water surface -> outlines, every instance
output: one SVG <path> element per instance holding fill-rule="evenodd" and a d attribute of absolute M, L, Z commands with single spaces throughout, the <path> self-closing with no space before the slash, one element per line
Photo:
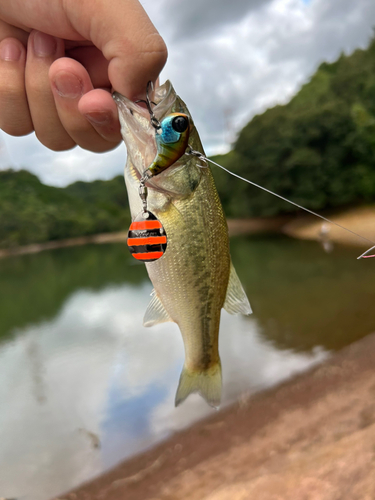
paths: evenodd
<path fill-rule="evenodd" d="M 172 323 L 146 329 L 141 324 L 152 288 L 143 265 L 136 264 L 121 244 L 72 248 L 1 260 L 0 268 L 0 497 L 34 500 L 45 500 L 82 482 L 213 411 L 197 396 L 191 396 L 178 410 L 172 405 L 183 361 L 183 344 L 178 328 Z M 325 254 L 319 244 L 274 237 L 266 238 L 241 237 L 232 240 L 233 259 L 255 313 L 250 317 L 231 316 L 223 312 L 220 339 L 224 385 L 223 404 L 273 385 L 321 361 L 331 352 L 375 330 L 375 317 L 373 313 L 375 268 L 367 261 L 356 261 L 357 250 L 341 248 Z"/>

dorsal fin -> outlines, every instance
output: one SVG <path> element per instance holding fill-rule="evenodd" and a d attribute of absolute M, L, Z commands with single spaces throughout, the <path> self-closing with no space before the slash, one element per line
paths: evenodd
<path fill-rule="evenodd" d="M 230 273 L 226 297 L 223 307 L 228 313 L 232 314 L 236 314 L 240 313 L 246 315 L 250 315 L 252 311 L 251 307 L 245 292 L 231 261 Z"/>
<path fill-rule="evenodd" d="M 157 295 L 154 288 L 151 294 L 151 300 L 145 313 L 143 323 L 144 326 L 147 327 L 153 326 L 164 322 L 173 321 L 165 309 L 163 305 Z"/>

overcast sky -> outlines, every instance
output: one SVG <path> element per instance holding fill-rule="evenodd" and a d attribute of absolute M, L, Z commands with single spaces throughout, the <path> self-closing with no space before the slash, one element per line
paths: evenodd
<path fill-rule="evenodd" d="M 334 61 L 342 51 L 349 53 L 359 47 L 366 48 L 375 26 L 375 0 L 368 0 L 143 0 L 142 4 L 168 45 L 169 59 L 160 80 L 170 79 L 179 94 L 187 104 L 199 130 L 206 152 L 210 154 L 227 151 L 237 132 L 254 115 L 277 103 L 285 103 L 311 76 L 322 61 Z M 38 143 L 33 135 L 22 138 L 13 138 L 1 133 L 0 156 L 0 167 L 26 168 L 36 174 L 45 183 L 58 186 L 64 186 L 77 180 L 109 179 L 122 172 L 126 154 L 123 145 L 110 153 L 100 154 L 89 153 L 77 148 L 67 152 L 53 153 Z"/>

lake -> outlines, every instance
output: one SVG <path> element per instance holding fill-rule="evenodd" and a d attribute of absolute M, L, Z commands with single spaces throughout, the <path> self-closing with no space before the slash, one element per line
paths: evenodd
<path fill-rule="evenodd" d="M 214 411 L 198 395 L 193 395 L 178 408 L 174 409 L 174 398 L 184 357 L 182 340 L 177 325 L 170 323 L 144 329 L 142 322 L 152 288 L 143 265 L 135 262 L 122 244 L 70 248 L 0 260 L 0 497 L 28 500 L 46 500 L 85 481 Z M 329 354 L 375 330 L 375 316 L 373 312 L 375 268 L 371 261 L 355 260 L 359 249 L 337 248 L 326 254 L 320 244 L 274 236 L 270 237 L 236 237 L 231 242 L 233 260 L 255 313 L 251 317 L 231 316 L 223 311 L 220 335 L 220 349 L 223 368 L 223 406 L 276 384 L 324 360 Z"/>

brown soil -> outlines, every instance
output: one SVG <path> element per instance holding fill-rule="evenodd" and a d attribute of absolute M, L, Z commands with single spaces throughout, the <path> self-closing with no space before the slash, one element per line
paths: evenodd
<path fill-rule="evenodd" d="M 263 500 L 374 500 L 375 493 L 375 333 L 346 348 L 318 367 L 274 389 L 247 399 L 243 398 L 236 404 L 178 434 L 151 450 L 121 464 L 111 471 L 70 493 L 60 496 L 61 500 Z"/>
<path fill-rule="evenodd" d="M 360 246 L 369 248 L 371 244 L 352 234 L 336 226 L 325 222 L 313 216 L 307 216 L 299 217 L 292 220 L 283 227 L 282 231 L 289 236 L 301 239 L 318 240 L 327 240 L 340 244 Z M 333 215 L 327 215 L 328 218 L 341 225 L 375 242 L 375 207 L 369 206 L 352 209 Z"/>

